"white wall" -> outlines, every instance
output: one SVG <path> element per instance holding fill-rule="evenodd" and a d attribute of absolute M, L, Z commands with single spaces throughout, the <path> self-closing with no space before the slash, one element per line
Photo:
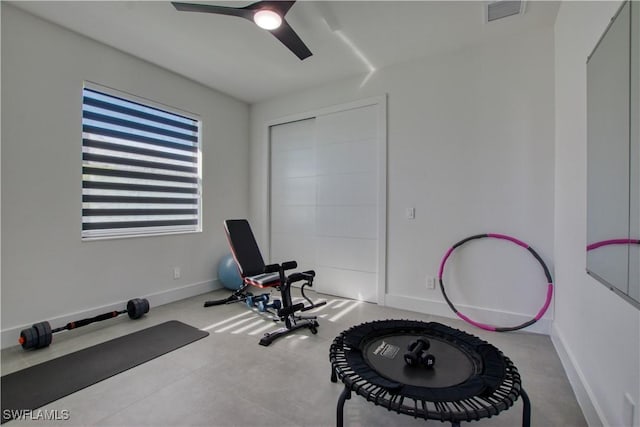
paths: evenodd
<path fill-rule="evenodd" d="M 123 307 L 126 300 L 137 296 L 150 297 L 151 306 L 206 291 L 216 286 L 216 262 L 228 250 L 222 227 L 224 218 L 246 216 L 248 212 L 248 105 L 133 57 L 29 15 L 2 2 L 2 248 L 2 312 L 3 346 L 14 344 L 20 328 L 37 321 L 54 319 L 57 326 L 79 313 L 85 314 L 116 305 Z M 203 119 L 203 233 L 81 242 L 81 94 L 84 79 L 198 114 Z M 173 280 L 174 266 L 181 267 L 182 279 Z"/>
<path fill-rule="evenodd" d="M 550 27 L 486 45 L 477 46 L 379 70 L 366 80 L 364 75 L 252 105 L 251 113 L 251 221 L 262 246 L 267 247 L 267 147 L 265 123 L 277 118 L 378 95 L 388 94 L 388 195 L 387 304 L 423 312 L 452 316 L 439 291 L 425 289 L 426 276 L 436 276 L 440 260 L 447 248 L 459 240 L 473 234 L 492 232 L 511 234 L 530 243 L 553 269 L 553 119 L 553 33 Z M 480 316 L 479 320 L 517 324 L 531 317 L 543 304 L 547 285 L 542 271 L 527 251 L 500 241 L 484 241 L 469 245 L 448 286 L 451 298 L 469 313 Z M 548 332 L 551 310 L 544 319 L 532 328 Z M 406 207 L 416 207 L 416 220 L 405 220 Z"/>
<path fill-rule="evenodd" d="M 586 223 L 586 59 L 619 6 L 620 2 L 563 2 L 555 24 L 556 149 L 555 226 L 556 231 L 554 244 L 557 286 L 555 319 L 552 338 L 565 367 L 589 424 L 619 426 L 640 425 L 640 312 L 630 304 L 588 276 L 585 271 Z M 636 406 L 635 418 L 631 423 L 629 407 L 625 407 L 625 394 L 629 394 Z"/>

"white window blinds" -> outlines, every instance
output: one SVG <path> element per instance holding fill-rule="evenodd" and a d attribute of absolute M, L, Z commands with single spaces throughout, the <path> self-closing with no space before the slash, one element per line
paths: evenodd
<path fill-rule="evenodd" d="M 82 149 L 82 238 L 89 238 L 156 234 L 201 231 L 201 203 L 200 120 L 133 100 L 85 86 L 83 90 Z"/>

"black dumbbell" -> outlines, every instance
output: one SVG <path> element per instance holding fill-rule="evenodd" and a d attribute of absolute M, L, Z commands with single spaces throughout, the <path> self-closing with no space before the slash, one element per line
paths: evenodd
<path fill-rule="evenodd" d="M 432 368 L 435 364 L 436 359 L 434 355 L 429 353 L 423 352 L 423 353 L 420 358 L 421 365 L 427 368 Z"/>
<path fill-rule="evenodd" d="M 37 349 L 47 347 L 52 341 L 52 335 L 61 331 L 75 329 L 96 322 L 113 318 L 125 313 L 132 319 L 139 319 L 149 311 L 149 303 L 147 299 L 135 298 L 127 302 L 126 310 L 118 311 L 114 311 L 93 317 L 71 322 L 62 327 L 52 329 L 48 321 L 40 322 L 27 329 L 22 330 L 18 341 L 24 350 L 31 349 Z"/>
<path fill-rule="evenodd" d="M 409 344 L 408 349 L 409 352 L 404 355 L 405 363 L 410 366 L 417 366 L 421 365 L 427 368 L 432 368 L 435 363 L 435 357 L 431 354 L 427 353 L 427 351 L 430 347 L 430 343 L 427 338 L 421 337 Z"/>

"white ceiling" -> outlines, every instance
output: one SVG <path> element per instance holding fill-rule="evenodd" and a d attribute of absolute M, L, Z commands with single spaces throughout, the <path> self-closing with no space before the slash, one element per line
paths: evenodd
<path fill-rule="evenodd" d="M 527 1 L 524 14 L 489 23 L 484 22 L 485 1 L 297 1 L 286 15 L 286 19 L 314 54 L 302 62 L 274 37 L 249 21 L 236 17 L 176 11 L 169 1 L 36 1 L 18 2 L 14 5 L 33 14 L 153 63 L 239 99 L 250 103 L 353 75 L 372 72 L 385 66 L 513 35 L 533 28 L 553 25 L 559 6 L 559 2 Z M 239 7 L 248 5 L 252 1 L 208 1 L 203 3 Z"/>

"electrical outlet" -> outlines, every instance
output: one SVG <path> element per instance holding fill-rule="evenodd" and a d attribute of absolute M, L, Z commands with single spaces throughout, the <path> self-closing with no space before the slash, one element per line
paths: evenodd
<path fill-rule="evenodd" d="M 426 285 L 427 289 L 433 290 L 436 286 L 436 282 L 435 277 L 428 276 L 426 281 Z"/>
<path fill-rule="evenodd" d="M 181 278 L 181 268 L 179 267 L 174 267 L 173 272 L 174 281 Z"/>
<path fill-rule="evenodd" d="M 405 209 L 405 215 L 406 219 L 412 220 L 415 219 L 415 208 L 413 207 L 409 207 Z"/>

